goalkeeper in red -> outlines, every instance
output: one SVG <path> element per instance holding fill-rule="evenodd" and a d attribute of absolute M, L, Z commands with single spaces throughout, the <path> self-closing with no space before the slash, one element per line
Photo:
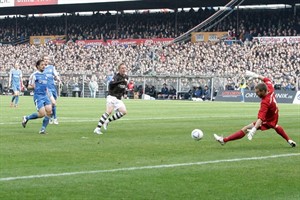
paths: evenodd
<path fill-rule="evenodd" d="M 258 97 L 261 98 L 260 108 L 258 114 L 258 119 L 254 122 L 244 127 L 240 130 L 227 137 L 221 137 L 214 133 L 214 137 L 220 144 L 224 145 L 227 142 L 243 138 L 247 134 L 248 139 L 251 141 L 257 130 L 265 131 L 271 128 L 273 129 L 293 147 L 296 147 L 296 143 L 289 137 L 281 126 L 276 123 L 278 123 L 279 113 L 275 97 L 274 88 L 272 83 L 269 78 L 264 77 L 253 72 L 246 71 L 246 76 L 260 79 L 260 80 L 264 81 L 256 85 L 255 90 Z"/>

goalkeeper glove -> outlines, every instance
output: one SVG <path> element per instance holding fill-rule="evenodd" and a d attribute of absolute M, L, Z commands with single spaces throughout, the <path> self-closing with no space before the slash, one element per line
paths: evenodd
<path fill-rule="evenodd" d="M 259 76 L 259 75 L 253 72 L 246 70 L 246 76 L 249 77 L 258 78 Z"/>
<path fill-rule="evenodd" d="M 257 129 L 255 128 L 257 127 L 253 127 L 248 133 L 247 135 L 248 139 L 248 140 L 252 140 L 253 137 Z"/>

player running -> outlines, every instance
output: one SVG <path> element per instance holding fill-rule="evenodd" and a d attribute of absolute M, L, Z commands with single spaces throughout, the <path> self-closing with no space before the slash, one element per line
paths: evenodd
<path fill-rule="evenodd" d="M 34 91 L 34 103 L 38 112 L 30 115 L 26 116 L 23 117 L 22 126 L 25 128 L 28 121 L 31 120 L 44 117 L 41 130 L 38 132 L 41 134 L 46 134 L 45 130 L 49 122 L 50 117 L 52 112 L 52 108 L 47 87 L 48 83 L 47 77 L 43 72 L 45 68 L 46 63 L 42 60 L 38 60 L 36 64 L 37 71 L 30 75 L 28 89 L 33 89 Z"/>
<path fill-rule="evenodd" d="M 260 108 L 258 114 L 258 119 L 254 122 L 244 127 L 240 130 L 227 137 L 224 138 L 214 133 L 214 137 L 219 143 L 223 145 L 227 142 L 243 138 L 248 130 L 247 138 L 251 141 L 253 137 L 258 129 L 262 131 L 268 130 L 268 129 L 272 128 L 282 137 L 293 147 L 296 147 L 296 143 L 287 135 L 282 127 L 278 124 L 279 112 L 277 104 L 275 97 L 274 88 L 269 78 L 264 77 L 253 72 L 247 71 L 246 76 L 250 77 L 257 78 L 263 81 L 255 87 L 255 91 L 258 97 L 261 98 Z"/>
<path fill-rule="evenodd" d="M 106 107 L 106 111 L 101 117 L 96 128 L 95 127 L 94 133 L 98 134 L 102 134 L 101 129 L 102 125 L 105 130 L 106 130 L 109 122 L 120 119 L 122 117 L 127 113 L 126 107 L 122 100 L 121 100 L 124 95 L 126 92 L 128 77 L 126 74 L 126 65 L 122 62 L 118 67 L 118 72 L 109 83 L 109 89 L 107 99 Z M 115 110 L 115 114 L 110 118 L 109 117 L 113 110 Z"/>
<path fill-rule="evenodd" d="M 58 124 L 56 109 L 56 103 L 58 95 L 57 93 L 57 89 L 55 83 L 55 79 L 60 82 L 61 82 L 59 75 L 59 74 L 56 69 L 53 65 L 49 65 L 49 62 L 50 60 L 48 56 L 44 56 L 44 61 L 46 65 L 45 69 L 43 73 L 46 74 L 48 81 L 48 89 L 50 93 L 51 94 L 50 99 L 52 103 L 52 118 L 51 118 L 49 123 L 52 124 Z"/>
<path fill-rule="evenodd" d="M 12 86 L 13 94 L 13 98 L 12 96 L 10 107 L 17 107 L 19 102 L 19 97 L 22 86 L 23 87 L 22 70 L 21 72 L 19 63 L 15 63 L 14 67 L 10 70 L 9 79 L 9 83 L 8 88 L 11 88 Z"/>

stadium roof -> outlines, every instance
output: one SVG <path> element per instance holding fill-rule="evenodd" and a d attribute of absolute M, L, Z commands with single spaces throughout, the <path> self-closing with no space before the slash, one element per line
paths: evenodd
<path fill-rule="evenodd" d="M 227 4 L 230 0 L 137 0 L 139 1 L 119 2 L 110 2 L 96 3 L 80 4 L 58 5 L 37 6 L 33 6 L 13 7 L 0 8 L 0 15 L 10 15 L 19 14 L 24 15 L 28 14 L 51 13 L 56 13 L 60 12 L 65 13 L 79 12 L 92 11 L 110 11 L 114 10 L 117 11 L 128 10 L 151 9 L 167 9 L 165 8 L 173 9 L 178 8 L 201 7 L 206 7 L 223 6 Z M 245 0 L 242 5 L 252 5 L 283 4 L 294 5 L 299 2 L 299 0 L 263 0 Z"/>

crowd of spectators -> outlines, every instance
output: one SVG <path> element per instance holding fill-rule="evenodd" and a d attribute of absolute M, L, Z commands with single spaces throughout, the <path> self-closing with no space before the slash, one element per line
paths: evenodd
<path fill-rule="evenodd" d="M 281 85 L 282 88 L 295 88 L 297 79 L 300 71 L 300 43 L 288 44 L 290 43 L 281 43 L 264 45 L 257 42 L 251 42 L 243 45 L 239 44 L 235 44 L 229 45 L 223 42 L 213 43 L 206 42 L 194 43 L 188 43 L 182 44 L 174 44 L 167 46 L 157 45 L 147 46 L 143 45 L 133 46 L 128 45 L 92 46 L 88 46 L 72 43 L 61 45 L 50 44 L 37 46 L 26 44 L 15 46 L 0 46 L 0 63 L 2 75 L 7 74 L 15 62 L 20 62 L 24 76 L 31 74 L 35 70 L 34 63 L 45 55 L 49 55 L 52 59 L 53 63 L 62 76 L 64 82 L 80 82 L 80 75 L 84 75 L 88 77 L 95 75 L 99 83 L 105 83 L 107 80 L 107 76 L 112 74 L 119 62 L 123 61 L 127 63 L 129 75 L 158 75 L 171 76 L 175 75 L 184 76 L 188 75 L 199 76 L 229 77 L 222 84 L 227 87 L 235 88 L 238 87 L 240 78 L 245 71 L 247 69 L 272 78 L 276 84 Z M 207 83 L 204 82 L 199 85 L 203 86 Z M 169 85 L 176 86 L 174 82 Z M 248 83 L 249 87 L 254 84 Z"/>
<path fill-rule="evenodd" d="M 206 19 L 217 11 L 213 9 L 200 9 L 196 11 L 192 9 L 188 12 L 182 11 L 177 12 L 143 13 L 128 14 L 120 13 L 116 15 L 96 13 L 90 16 L 70 15 L 63 15 L 59 17 L 41 17 L 37 16 L 31 17 L 8 17 L 0 20 L 0 43 L 11 42 L 17 39 L 22 40 L 30 36 L 53 35 L 67 35 L 68 40 L 104 39 L 147 38 L 174 38 L 191 29 Z M 299 12 L 294 13 L 292 8 L 285 9 L 265 10 L 243 10 L 235 11 L 218 24 L 208 31 L 229 31 L 232 36 L 238 39 L 245 40 L 250 40 L 256 36 L 295 36 L 300 34 L 300 17 Z"/>

